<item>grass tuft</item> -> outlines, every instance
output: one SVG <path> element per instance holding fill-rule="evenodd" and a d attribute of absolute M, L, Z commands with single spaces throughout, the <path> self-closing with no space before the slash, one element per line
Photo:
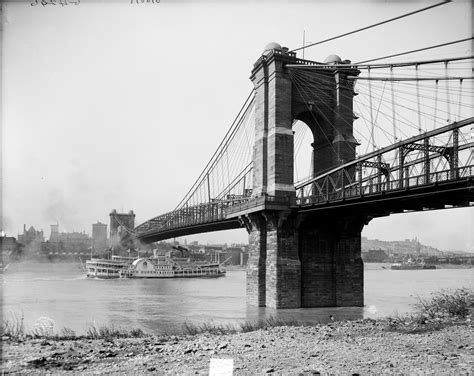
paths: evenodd
<path fill-rule="evenodd" d="M 261 329 L 264 330 L 275 327 L 284 326 L 304 326 L 304 323 L 296 320 L 289 320 L 279 319 L 271 315 L 269 318 L 253 321 L 247 321 L 240 323 L 238 327 L 231 324 L 216 324 L 212 322 L 208 322 L 197 324 L 186 322 L 182 325 L 182 330 L 185 335 L 195 335 L 203 333 L 218 334 L 232 334 L 240 332 L 247 332 L 256 331 Z"/>
<path fill-rule="evenodd" d="M 137 328 L 135 329 L 131 329 L 129 333 L 131 337 L 136 338 L 141 338 L 146 336 L 146 335 L 142 329 Z"/>
<path fill-rule="evenodd" d="M 418 297 L 418 302 L 415 306 L 419 313 L 430 319 L 443 318 L 456 318 L 461 319 L 467 317 L 473 307 L 474 301 L 474 291 L 465 288 L 454 290 L 442 290 L 433 294 L 428 298 Z"/>
<path fill-rule="evenodd" d="M 58 336 L 61 339 L 67 340 L 69 339 L 73 339 L 77 338 L 76 332 L 73 330 L 69 328 L 65 327 L 63 327 L 60 332 Z"/>
<path fill-rule="evenodd" d="M 5 336 L 12 338 L 23 338 L 26 334 L 24 322 L 24 317 L 23 313 L 19 314 L 12 314 L 11 319 L 4 319 L 2 325 L 2 337 Z"/>
<path fill-rule="evenodd" d="M 305 326 L 306 324 L 302 322 L 293 319 L 287 320 L 283 319 L 279 319 L 273 316 L 268 317 L 270 318 L 263 319 L 256 321 L 247 321 L 241 324 L 240 327 L 242 332 L 247 332 L 259 330 L 261 329 L 264 330 L 275 327 L 288 326 Z"/>
<path fill-rule="evenodd" d="M 195 324 L 188 322 L 183 323 L 182 330 L 183 334 L 188 335 L 195 335 L 203 333 L 216 334 L 230 334 L 238 332 L 236 328 L 233 324 L 217 324 L 211 321 L 207 322 Z"/>
<path fill-rule="evenodd" d="M 52 327 L 48 326 L 35 325 L 32 330 L 27 330 L 24 324 L 24 314 L 12 314 L 12 318 L 3 320 L 2 331 L 1 335 L 15 341 L 19 341 L 30 338 L 54 340 L 71 340 L 84 338 L 89 339 L 102 339 L 125 338 L 141 338 L 149 336 L 141 329 L 137 328 L 129 330 L 112 326 L 100 326 L 92 325 L 87 328 L 85 335 L 79 335 L 72 329 L 64 327 L 57 334 L 53 331 Z"/>
<path fill-rule="evenodd" d="M 129 330 L 122 328 L 116 328 L 113 326 L 107 326 L 103 325 L 101 326 L 91 325 L 86 331 L 85 337 L 91 339 L 103 339 L 126 338 L 140 338 L 148 336 L 143 330 L 139 329 L 135 329 Z"/>
<path fill-rule="evenodd" d="M 418 333 L 436 330 L 439 330 L 450 325 L 457 324 L 464 324 L 470 321 L 471 312 L 474 307 L 474 291 L 466 288 L 451 290 L 443 290 L 433 293 L 428 298 L 418 297 L 418 302 L 414 305 L 416 310 L 414 313 L 405 315 L 395 315 L 387 318 L 387 330 L 409 333 Z"/>

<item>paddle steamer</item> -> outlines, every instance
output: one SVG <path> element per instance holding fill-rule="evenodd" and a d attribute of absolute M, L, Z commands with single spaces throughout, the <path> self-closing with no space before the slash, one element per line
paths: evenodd
<path fill-rule="evenodd" d="M 121 269 L 119 273 L 121 278 L 181 278 L 204 277 L 218 277 L 225 276 L 226 272 L 219 263 L 214 263 L 203 261 L 192 261 L 187 258 L 171 258 L 167 256 L 157 256 L 148 258 L 140 258 L 135 260 L 125 268 Z"/>
<path fill-rule="evenodd" d="M 119 272 L 123 269 L 129 266 L 137 258 L 133 257 L 127 257 L 123 256 L 113 255 L 111 259 L 97 259 L 93 258 L 90 260 L 86 260 L 86 274 L 88 278 L 97 278 L 102 279 L 119 278 L 120 276 Z"/>

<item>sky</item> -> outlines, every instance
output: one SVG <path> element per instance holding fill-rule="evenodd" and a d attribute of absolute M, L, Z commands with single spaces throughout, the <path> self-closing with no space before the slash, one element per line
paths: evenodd
<path fill-rule="evenodd" d="M 79 4 L 35 6 L 29 1 L 3 1 L 2 20 L 2 230 L 11 237 L 23 232 L 23 224 L 44 230 L 48 238 L 51 224 L 59 223 L 61 231 L 91 231 L 91 225 L 98 221 L 108 223 L 110 210 L 135 211 L 137 224 L 173 209 L 186 193 L 216 149 L 251 89 L 250 71 L 267 43 L 275 41 L 291 49 L 302 46 L 303 30 L 307 43 L 321 40 L 428 6 L 437 2 L 415 1 L 235 1 L 163 0 L 159 3 L 137 4 L 128 0 L 103 1 L 81 0 Z M 370 30 L 307 49 L 304 58 L 320 61 L 335 53 L 346 59 L 357 61 L 469 37 L 473 34 L 471 1 L 454 1 L 449 4 Z M 421 242 L 446 250 L 474 251 L 474 208 L 397 215 L 373 220 L 363 231 L 365 237 L 392 240 L 418 237 Z M 231 243 L 248 241 L 244 229 L 185 237 L 187 241 Z M 472 52 L 471 44 L 465 43 L 413 55 L 412 59 L 467 55 Z"/>

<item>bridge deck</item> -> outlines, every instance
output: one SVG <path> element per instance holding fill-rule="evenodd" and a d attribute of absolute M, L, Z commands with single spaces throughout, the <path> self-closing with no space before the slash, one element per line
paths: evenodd
<path fill-rule="evenodd" d="M 407 178 L 402 181 L 390 181 L 381 183 L 370 181 L 363 186 L 351 184 L 342 188 L 302 197 L 292 200 L 286 197 L 277 197 L 265 195 L 234 200 L 224 200 L 192 207 L 188 207 L 162 215 L 144 223 L 136 228 L 137 236 L 141 241 L 150 242 L 199 233 L 232 229 L 243 227 L 239 217 L 255 212 L 266 210 L 288 210 L 302 212 L 307 212 L 321 210 L 348 211 L 355 211 L 368 214 L 373 217 L 382 216 L 407 211 L 418 211 L 444 208 L 448 206 L 454 206 L 463 207 L 472 205 L 474 201 L 474 165 L 458 168 L 455 172 L 451 169 Z"/>

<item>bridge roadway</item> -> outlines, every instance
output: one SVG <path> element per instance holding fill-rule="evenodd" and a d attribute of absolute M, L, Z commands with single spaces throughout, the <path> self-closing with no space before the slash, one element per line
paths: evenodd
<path fill-rule="evenodd" d="M 301 197 L 294 199 L 264 195 L 257 197 L 244 197 L 237 199 L 214 202 L 185 208 L 159 216 L 136 227 L 135 232 L 140 240 L 147 243 L 193 234 L 240 228 L 244 226 L 240 218 L 250 213 L 267 210 L 307 212 L 318 211 L 350 212 L 356 210 L 359 215 L 363 213 L 373 218 L 409 211 L 416 211 L 440 209 L 448 207 L 464 207 L 471 206 L 474 201 L 474 165 L 456 168 L 455 172 L 451 169 L 431 173 L 428 180 L 426 174 L 404 178 L 403 185 L 399 180 L 380 183 L 370 180 L 362 186 L 352 184 L 339 189 Z"/>

